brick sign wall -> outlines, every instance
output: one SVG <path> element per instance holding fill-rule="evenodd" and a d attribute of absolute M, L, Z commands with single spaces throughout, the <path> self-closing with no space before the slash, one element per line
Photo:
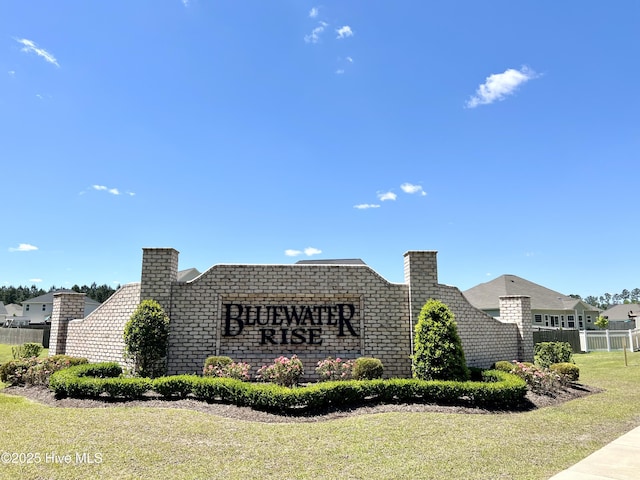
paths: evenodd
<path fill-rule="evenodd" d="M 178 251 L 168 248 L 153 248 L 143 250 L 142 283 L 124 286 L 97 310 L 84 319 L 69 321 L 65 302 L 71 302 L 73 312 L 79 308 L 77 296 L 61 296 L 55 301 L 52 319 L 52 340 L 55 331 L 57 342 L 52 351 L 87 357 L 92 361 L 113 360 L 123 362 L 122 330 L 141 299 L 151 298 L 158 301 L 170 316 L 168 368 L 170 374 L 201 372 L 205 357 L 212 355 L 225 355 L 251 364 L 256 369 L 281 355 L 298 355 L 304 363 L 307 378 L 311 379 L 317 362 L 329 356 L 347 358 L 370 356 L 378 358 L 385 364 L 385 377 L 406 377 L 411 375 L 410 360 L 413 328 L 422 305 L 430 298 L 438 298 L 454 311 L 468 365 L 486 367 L 498 360 L 527 359 L 533 346 L 527 302 L 520 297 L 505 299 L 505 310 L 513 313 L 499 321 L 472 307 L 457 288 L 437 284 L 436 252 L 409 252 L 404 255 L 405 282 L 401 284 L 390 283 L 366 265 L 216 265 L 192 281 L 184 283 L 177 282 Z"/>

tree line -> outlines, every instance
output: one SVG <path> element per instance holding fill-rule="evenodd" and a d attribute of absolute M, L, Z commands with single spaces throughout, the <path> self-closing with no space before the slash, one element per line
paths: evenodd
<path fill-rule="evenodd" d="M 0 301 L 6 304 L 20 304 L 27 300 L 43 295 L 49 292 L 56 291 L 62 289 L 55 286 L 50 287 L 48 291 L 37 287 L 35 284 L 30 287 L 26 286 L 4 286 L 0 287 Z M 85 285 L 81 286 L 75 285 L 69 289 L 79 293 L 84 293 L 90 298 L 101 303 L 107 300 L 119 287 L 119 284 L 115 289 L 105 284 L 99 286 L 94 282 L 90 285 Z"/>
<path fill-rule="evenodd" d="M 579 295 L 570 295 L 571 297 L 582 300 L 586 303 L 603 310 L 605 310 L 615 305 L 622 304 L 636 304 L 640 303 L 640 288 L 635 288 L 631 290 L 624 289 L 619 293 L 610 294 L 609 292 L 599 296 L 595 296 L 591 295 L 583 298 Z"/>

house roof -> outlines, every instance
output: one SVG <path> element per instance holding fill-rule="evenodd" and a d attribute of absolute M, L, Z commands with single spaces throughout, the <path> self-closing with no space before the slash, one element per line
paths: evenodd
<path fill-rule="evenodd" d="M 195 268 L 188 268 L 190 269 L 183 270 L 178 272 L 177 277 L 177 281 L 180 282 L 187 282 L 192 280 L 202 274 Z"/>
<path fill-rule="evenodd" d="M 1 300 L 0 302 L 0 315 L 7 315 L 7 311 L 3 302 Z"/>
<path fill-rule="evenodd" d="M 22 302 L 23 305 L 36 303 L 40 304 L 47 303 L 53 303 L 53 298 L 54 294 L 59 293 L 78 293 L 74 291 L 66 289 L 62 289 L 58 290 L 52 291 L 40 296 L 29 299 Z M 85 304 L 100 305 L 100 303 L 86 296 L 85 300 Z"/>
<path fill-rule="evenodd" d="M 552 290 L 517 276 L 509 274 L 505 274 L 489 282 L 483 283 L 464 291 L 464 295 L 472 305 L 482 310 L 499 310 L 499 296 L 524 295 L 531 297 L 531 310 L 574 310 L 579 305 L 586 310 L 597 310 L 596 308 L 581 301 Z"/>
<path fill-rule="evenodd" d="M 360 259 L 319 259 L 317 260 L 301 260 L 295 263 L 298 264 L 304 264 L 327 265 L 367 265 L 364 261 Z"/>
<path fill-rule="evenodd" d="M 640 304 L 618 304 L 620 305 L 615 305 L 602 312 L 602 316 L 607 316 L 610 321 L 614 320 L 623 321 L 628 321 L 636 316 L 640 317 Z"/>
<path fill-rule="evenodd" d="M 10 304 L 4 305 L 7 313 L 7 316 L 22 316 L 23 311 L 23 307 L 21 305 L 15 304 Z"/>

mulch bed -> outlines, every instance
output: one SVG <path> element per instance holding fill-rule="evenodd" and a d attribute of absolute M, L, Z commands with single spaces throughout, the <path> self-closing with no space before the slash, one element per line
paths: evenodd
<path fill-rule="evenodd" d="M 462 414 L 503 414 L 514 413 L 514 411 L 492 410 L 455 406 L 445 406 L 430 404 L 367 404 L 345 409 L 334 409 L 319 413 L 290 415 L 276 414 L 233 405 L 218 403 L 209 403 L 190 398 L 177 400 L 167 400 L 154 393 L 147 393 L 141 400 L 126 400 L 111 399 L 107 397 L 98 399 L 79 399 L 67 398 L 57 399 L 48 388 L 39 386 L 22 387 L 14 386 L 1 390 L 2 393 L 20 396 L 51 407 L 76 408 L 146 407 L 187 409 L 233 419 L 269 423 L 316 422 L 361 415 L 394 412 L 412 413 L 419 412 L 428 412 Z M 600 391 L 599 389 L 578 384 L 574 384 L 554 396 L 538 395 L 528 391 L 525 404 L 517 411 L 524 411 L 553 406 Z"/>

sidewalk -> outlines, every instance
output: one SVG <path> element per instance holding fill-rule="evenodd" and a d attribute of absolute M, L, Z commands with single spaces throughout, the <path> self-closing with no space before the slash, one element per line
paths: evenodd
<path fill-rule="evenodd" d="M 640 479 L 640 427 L 637 427 L 584 459 L 568 469 L 553 476 L 550 480 L 635 480 Z"/>

